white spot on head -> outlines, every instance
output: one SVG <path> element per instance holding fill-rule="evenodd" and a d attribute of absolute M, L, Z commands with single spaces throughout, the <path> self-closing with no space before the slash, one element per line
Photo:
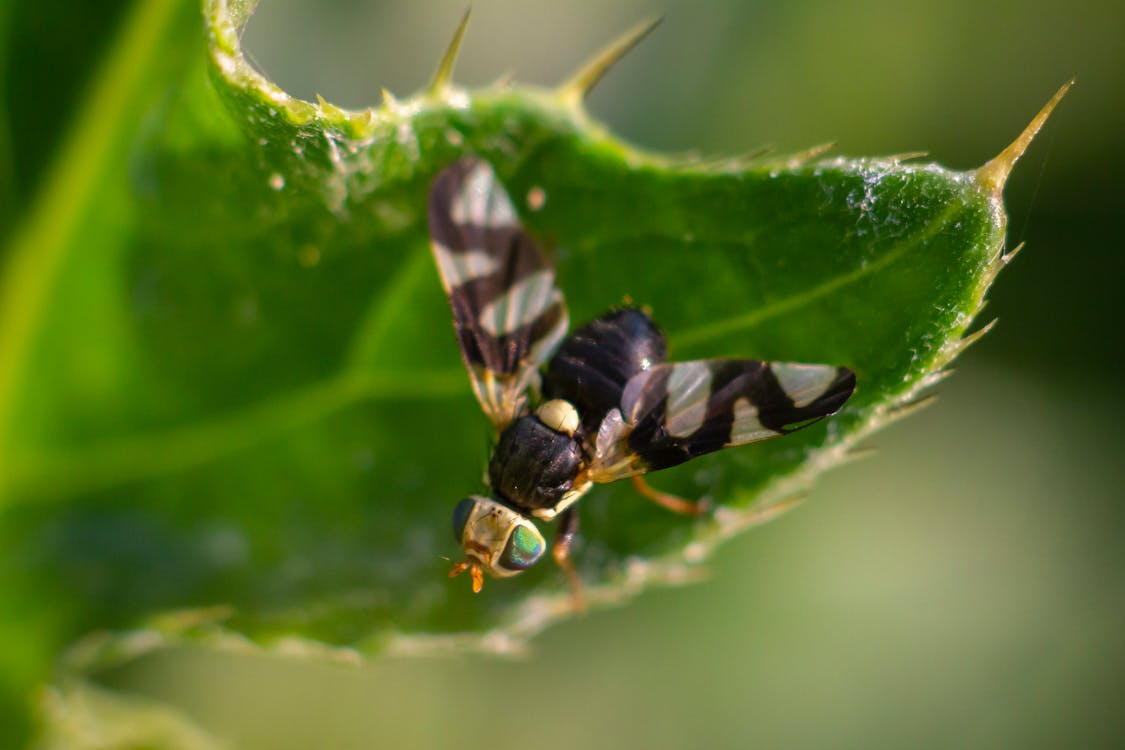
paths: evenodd
<path fill-rule="evenodd" d="M 580 421 L 578 412 L 570 402 L 562 399 L 553 399 L 543 403 L 537 410 L 536 415 L 543 424 L 555 431 L 573 436 L 579 425 Z"/>
<path fill-rule="evenodd" d="M 544 207 L 546 200 L 546 194 L 542 187 L 536 186 L 528 190 L 526 201 L 529 209 L 533 211 L 539 211 Z"/>
<path fill-rule="evenodd" d="M 508 540 L 517 527 L 523 527 L 538 540 L 540 548 L 545 550 L 546 543 L 538 529 L 529 520 L 513 510 L 490 498 L 473 495 L 474 505 L 464 527 L 462 540 L 465 551 L 469 558 L 479 560 L 490 573 L 497 577 L 507 577 L 517 574 L 520 570 L 512 570 L 502 567 L 499 563 Z M 477 547 L 485 547 L 483 555 L 478 553 Z"/>
<path fill-rule="evenodd" d="M 518 222 L 514 208 L 504 190 L 498 186 L 495 175 L 490 165 L 480 161 L 467 176 L 461 190 L 453 199 L 450 210 L 452 219 L 457 223 L 491 227 L 516 226 Z"/>
<path fill-rule="evenodd" d="M 274 172 L 269 178 L 269 184 L 272 189 L 276 191 L 279 191 L 283 189 L 285 185 L 285 178 L 279 173 Z"/>

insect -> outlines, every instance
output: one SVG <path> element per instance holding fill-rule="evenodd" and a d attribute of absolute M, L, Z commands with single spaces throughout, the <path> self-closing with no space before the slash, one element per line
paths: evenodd
<path fill-rule="evenodd" d="M 453 530 L 466 555 L 449 573 L 450 577 L 469 570 L 474 591 L 481 591 L 484 572 L 504 579 L 532 567 L 548 547 L 534 521 L 560 521 L 553 557 L 566 574 L 578 600 L 580 589 L 569 551 L 579 523 L 574 504 L 594 485 L 631 477 L 642 494 L 674 511 L 700 513 L 704 507 L 648 487 L 641 476 L 723 448 L 787 434 L 837 412 L 854 391 L 856 378 L 848 368 L 814 364 L 771 363 L 750 359 L 711 359 L 668 363 L 664 335 L 644 310 L 629 306 L 612 309 L 568 335 L 568 311 L 550 262 L 521 224 L 511 201 L 488 162 L 467 156 L 444 169 L 433 182 L 429 196 L 428 222 L 433 254 L 452 309 L 456 336 L 474 393 L 499 435 L 486 472 L 491 494 L 466 496 L 453 510 Z"/>

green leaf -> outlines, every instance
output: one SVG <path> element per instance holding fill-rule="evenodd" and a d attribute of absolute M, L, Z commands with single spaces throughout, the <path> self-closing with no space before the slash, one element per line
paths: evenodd
<path fill-rule="evenodd" d="M 144 748 L 159 748 L 163 750 L 228 750 L 233 746 L 209 734 L 181 712 L 169 705 L 106 689 L 80 679 L 68 679 L 46 691 L 41 701 L 43 730 L 35 746 L 44 750 L 94 750 Z"/>
<path fill-rule="evenodd" d="M 0 302 L 0 604 L 15 614 L 1 655 L 14 691 L 42 679 L 57 648 L 95 630 L 132 631 L 132 637 L 89 637 L 70 652 L 63 671 L 88 672 L 176 638 L 202 638 L 218 646 L 260 643 L 325 656 L 435 648 L 505 650 L 570 612 L 571 600 L 559 571 L 549 564 L 473 595 L 464 581 L 447 581 L 448 557 L 459 552 L 448 530 L 453 503 L 479 488 L 490 437 L 460 362 L 425 231 L 425 199 L 432 176 L 461 154 L 475 153 L 493 163 L 532 232 L 552 248 L 573 320 L 584 321 L 628 297 L 649 307 L 668 333 L 672 357 L 742 356 L 848 365 L 858 373 L 859 389 L 840 416 L 784 439 L 706 457 L 653 478 L 661 489 L 718 502 L 714 516 L 695 521 L 673 516 L 619 486 L 599 487 L 583 502 L 578 564 L 592 605 L 620 602 L 647 587 L 691 579 L 717 543 L 789 506 L 821 471 L 849 457 L 858 440 L 908 409 L 969 340 L 964 335 L 1004 262 L 1003 180 L 1066 87 L 1009 149 L 977 171 L 956 172 L 907 160 L 794 157 L 692 161 L 642 153 L 608 135 L 583 109 L 584 93 L 650 26 L 631 32 L 555 91 L 501 86 L 468 92 L 451 84 L 454 43 L 429 90 L 358 112 L 293 99 L 256 72 L 242 56 L 237 39 L 254 3 L 207 0 L 202 31 L 189 4 L 167 1 L 136 6 L 38 199 L 12 238 Z"/>
<path fill-rule="evenodd" d="M 49 0 L 33 3 L 4 2 L 0 2 L 0 37 L 4 42 L 0 56 L 0 244 L 6 239 L 17 213 L 25 208 L 52 152 L 56 148 L 83 89 L 97 69 L 96 61 L 109 42 L 127 3 L 123 0 L 104 0 L 98 3 L 70 3 L 65 0 Z"/>

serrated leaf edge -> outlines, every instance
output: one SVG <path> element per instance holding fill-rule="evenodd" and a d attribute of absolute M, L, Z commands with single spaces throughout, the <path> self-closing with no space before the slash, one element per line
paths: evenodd
<path fill-rule="evenodd" d="M 720 543 L 798 504 L 819 474 L 868 453 L 860 444 L 876 431 L 933 400 L 926 391 L 948 374 L 950 362 L 992 328 L 995 320 L 972 335 L 964 333 L 984 305 L 986 293 L 1001 268 L 1012 259 L 1022 244 L 1005 255 L 1001 244 L 979 281 L 974 311 L 919 370 L 920 374 L 899 393 L 871 409 L 868 418 L 851 432 L 810 453 L 800 468 L 767 484 L 746 508 L 720 506 L 695 539 L 681 550 L 650 559 L 632 558 L 604 583 L 586 588 L 587 605 L 593 607 L 622 606 L 651 586 L 675 586 L 699 580 L 706 573 L 702 565 Z M 184 626 L 142 628 L 122 634 L 90 636 L 74 645 L 64 663 L 76 673 L 87 673 L 158 648 L 198 642 L 216 649 L 273 653 L 280 656 L 325 658 L 351 664 L 371 655 L 416 656 L 475 652 L 506 656 L 526 654 L 529 640 L 548 627 L 576 614 L 570 593 L 531 594 L 502 624 L 480 633 L 418 634 L 382 632 L 356 647 L 335 647 L 310 639 L 289 636 L 261 645 L 222 625 L 220 615 Z M 240 25 L 232 15 L 216 16 L 216 12 L 227 8 L 226 0 L 207 0 L 212 57 L 219 70 L 232 83 L 258 92 L 303 124 L 316 119 L 348 120 L 354 125 L 371 127 L 382 116 L 411 117 L 429 102 L 463 107 L 468 101 L 467 92 L 452 85 L 452 65 L 467 18 L 466 14 L 445 57 L 434 78 L 441 83 L 403 103 L 385 94 L 382 111 L 349 112 L 322 101 L 316 106 L 289 96 L 246 63 L 237 42 Z M 1009 147 L 976 171 L 967 173 L 991 199 L 997 216 L 1003 219 L 1002 188 L 1014 165 L 1074 81 L 1064 85 Z M 594 73 L 578 74 L 559 90 L 567 92 L 558 98 L 573 106 L 609 67 L 594 59 Z M 612 64 L 656 25 L 648 21 L 614 42 L 603 56 Z M 680 335 L 702 339 L 722 332 L 708 329 Z M 890 160 L 896 164 L 917 154 L 907 154 Z"/>

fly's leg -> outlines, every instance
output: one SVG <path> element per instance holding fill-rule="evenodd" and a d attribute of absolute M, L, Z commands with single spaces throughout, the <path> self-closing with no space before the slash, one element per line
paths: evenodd
<path fill-rule="evenodd" d="M 634 475 L 631 479 L 636 490 L 645 497 L 659 505 L 675 513 L 698 516 L 706 514 L 711 508 L 711 503 L 706 498 L 693 502 L 672 494 L 666 493 L 654 488 L 640 475 Z"/>
<path fill-rule="evenodd" d="M 585 605 L 582 584 L 570 556 L 570 549 L 578 529 L 578 516 L 575 508 L 571 507 L 564 511 L 559 518 L 559 529 L 552 552 L 555 561 L 565 574 L 571 591 L 574 611 L 579 612 L 585 612 Z"/>

